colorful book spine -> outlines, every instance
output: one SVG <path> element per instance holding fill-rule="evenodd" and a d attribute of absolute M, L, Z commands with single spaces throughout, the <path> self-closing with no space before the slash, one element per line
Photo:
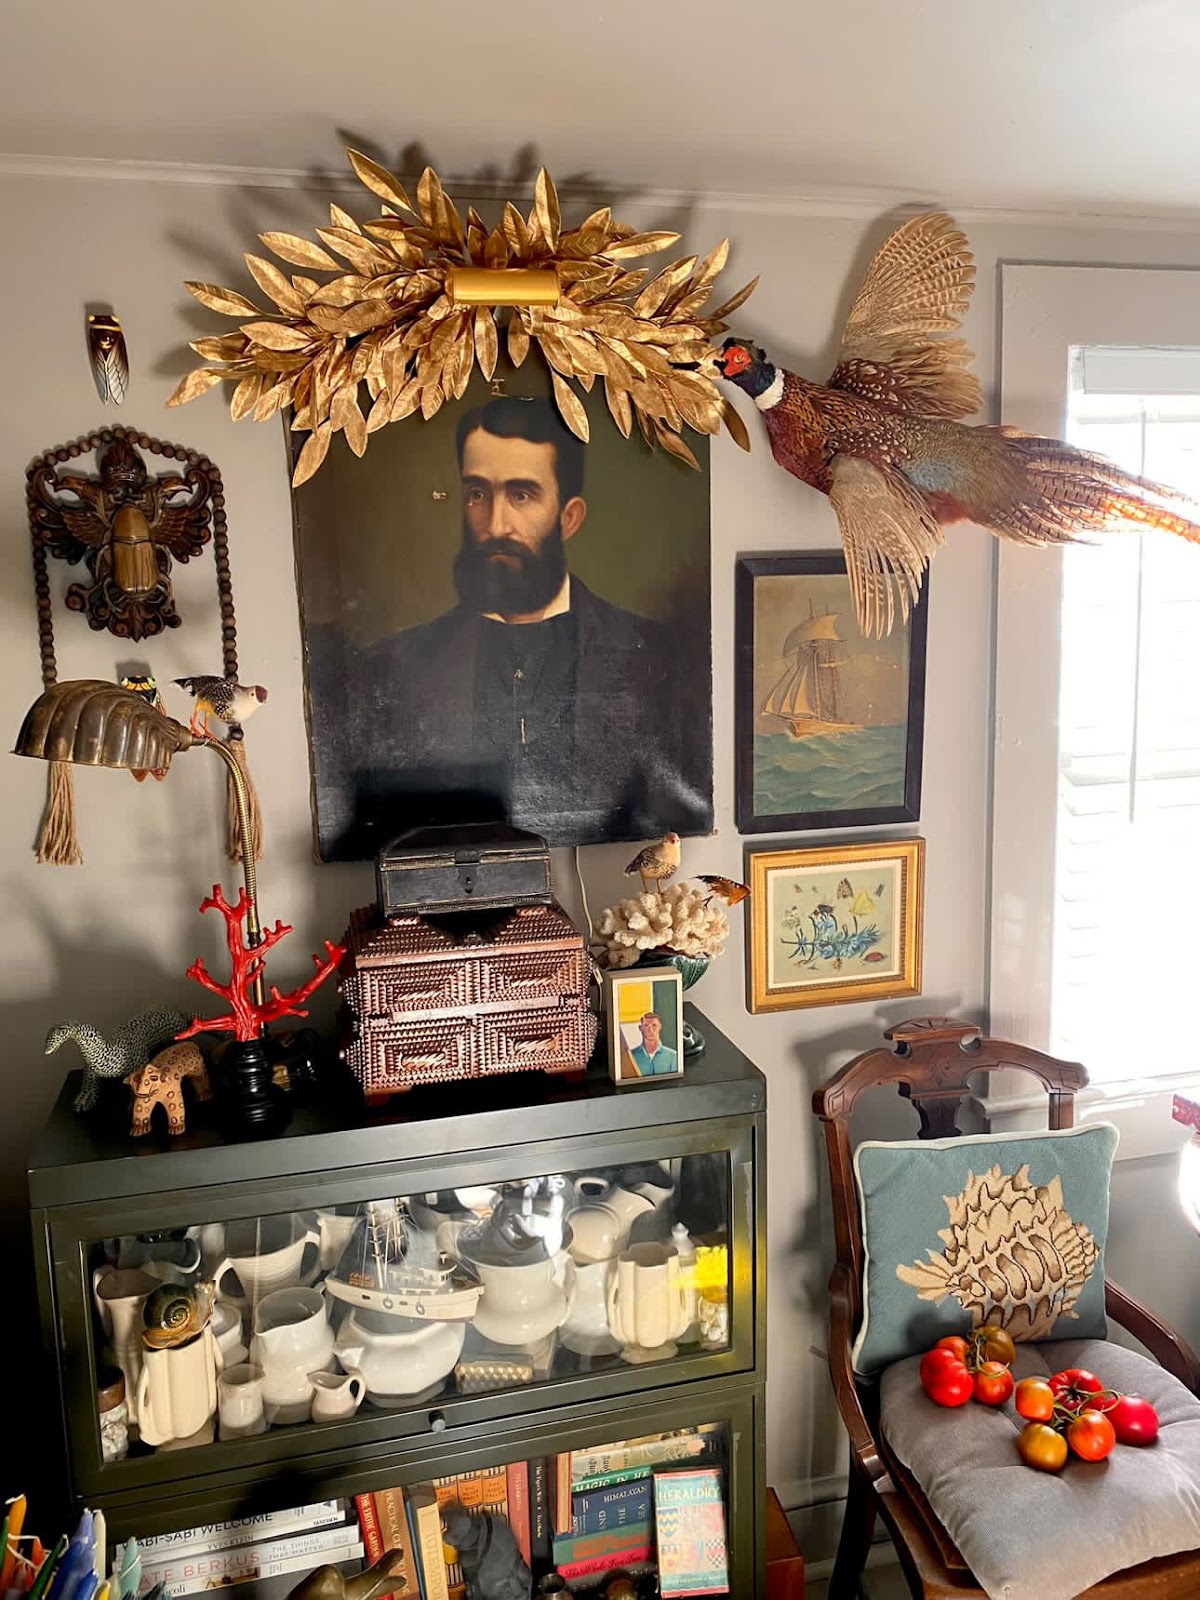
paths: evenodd
<path fill-rule="evenodd" d="M 691 1458 L 702 1454 L 706 1447 L 706 1440 L 694 1430 L 664 1437 L 622 1442 L 608 1447 L 571 1453 L 571 1480 L 577 1488 L 581 1480 L 595 1475 L 637 1466 L 653 1465 Z"/>
<path fill-rule="evenodd" d="M 149 1537 L 138 1542 L 144 1560 L 152 1562 L 187 1551 L 208 1552 L 261 1542 L 315 1529 L 348 1522 L 348 1503 L 340 1498 L 280 1511 L 266 1513 Z"/>
<path fill-rule="evenodd" d="M 508 1508 L 508 1520 L 520 1553 L 526 1565 L 530 1565 L 532 1557 L 529 1481 L 529 1464 L 523 1461 L 506 1466 L 506 1485 Z"/>
<path fill-rule="evenodd" d="M 570 1452 L 563 1452 L 551 1458 L 553 1465 L 553 1474 L 551 1492 L 551 1527 L 554 1534 L 568 1534 L 571 1525 L 572 1457 Z"/>
<path fill-rule="evenodd" d="M 419 1590 L 407 1517 L 404 1489 L 398 1487 L 377 1492 L 371 1497 L 376 1515 L 381 1547 L 380 1554 L 389 1550 L 399 1550 L 403 1561 L 396 1571 L 398 1580 L 396 1590 L 392 1592 L 396 1600 L 410 1600 Z"/>
<path fill-rule="evenodd" d="M 719 1468 L 702 1468 L 655 1473 L 654 1481 L 656 1543 L 658 1555 L 660 1591 L 665 1600 L 675 1600 L 679 1597 L 727 1594 L 729 1585 L 724 1503 Z"/>
<path fill-rule="evenodd" d="M 581 1492 L 636 1481 L 649 1481 L 653 1470 L 649 1463 L 582 1477 L 573 1482 L 573 1493 L 577 1494 Z"/>
<path fill-rule="evenodd" d="M 636 1562 L 649 1561 L 653 1552 L 653 1545 L 645 1544 L 639 1547 L 634 1547 L 612 1554 L 569 1563 L 556 1567 L 560 1576 L 568 1581 L 598 1573 L 605 1573 L 618 1568 L 624 1569 Z"/>
<path fill-rule="evenodd" d="M 652 1482 L 647 1476 L 636 1480 L 573 1494 L 571 1535 L 575 1537 L 590 1533 L 606 1532 L 614 1528 L 651 1519 L 653 1506 Z"/>
<path fill-rule="evenodd" d="M 365 1548 L 356 1530 L 345 1525 L 254 1546 L 243 1546 L 232 1550 L 179 1555 L 157 1566 L 143 1566 L 142 1582 L 146 1591 L 161 1583 L 167 1595 L 183 1595 L 242 1582 L 346 1560 L 361 1558 Z"/>
<path fill-rule="evenodd" d="M 653 1533 L 650 1517 L 642 1521 L 601 1533 L 593 1533 L 576 1536 L 555 1536 L 553 1543 L 554 1562 L 557 1566 L 602 1555 L 615 1555 L 630 1547 L 639 1547 L 652 1541 Z"/>
<path fill-rule="evenodd" d="M 550 1536 L 546 1457 L 537 1457 L 529 1461 L 529 1496 L 532 1557 L 535 1562 L 548 1560 L 550 1552 Z"/>
<path fill-rule="evenodd" d="M 410 1488 L 409 1493 L 417 1535 L 417 1545 L 420 1559 L 423 1600 L 449 1600 L 449 1590 L 437 1496 L 431 1485 L 418 1485 Z"/>

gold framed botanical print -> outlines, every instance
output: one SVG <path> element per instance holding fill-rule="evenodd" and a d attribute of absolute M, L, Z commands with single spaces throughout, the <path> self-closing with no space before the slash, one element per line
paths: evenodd
<path fill-rule="evenodd" d="M 748 956 L 748 1008 L 752 1013 L 913 995 L 921 992 L 924 876 L 924 839 L 917 838 L 787 849 L 768 848 L 747 850 L 752 914 L 747 920 Z"/>

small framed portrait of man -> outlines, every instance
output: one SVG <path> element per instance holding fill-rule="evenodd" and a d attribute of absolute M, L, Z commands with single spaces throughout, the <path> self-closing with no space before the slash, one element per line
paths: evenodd
<path fill-rule="evenodd" d="M 712 829 L 711 643 L 707 439 L 688 436 L 703 469 L 698 473 L 640 439 L 625 439 L 608 413 L 601 383 L 585 398 L 592 439 L 586 445 L 565 427 L 550 396 L 548 372 L 532 356 L 520 369 L 502 368 L 489 384 L 476 372 L 462 400 L 445 405 L 428 422 L 416 415 L 376 432 L 359 460 L 338 436 L 321 471 L 294 495 L 317 851 L 324 860 L 369 858 L 401 830 L 433 822 L 505 820 L 559 845 L 707 833 Z"/>
<path fill-rule="evenodd" d="M 678 970 L 666 966 L 606 973 L 604 978 L 609 1074 L 618 1085 L 679 1076 L 683 1071 L 682 1024 L 682 980 Z"/>

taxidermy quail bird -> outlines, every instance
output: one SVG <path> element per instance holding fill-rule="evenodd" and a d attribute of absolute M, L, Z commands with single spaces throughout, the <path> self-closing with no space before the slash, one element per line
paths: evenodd
<path fill-rule="evenodd" d="M 244 724 L 269 695 L 264 687 L 256 685 L 245 686 L 231 679 L 209 675 L 202 675 L 174 680 L 175 684 L 194 696 L 195 704 L 189 727 L 192 732 L 202 737 L 212 737 L 208 724 L 209 716 L 227 724 Z"/>
<path fill-rule="evenodd" d="M 669 832 L 657 843 L 646 847 L 637 854 L 625 869 L 626 876 L 639 875 L 642 882 L 643 892 L 647 891 L 649 882 L 653 881 L 657 890 L 661 892 L 662 883 L 670 879 L 678 870 L 681 858 L 680 836 L 675 832 Z"/>
<path fill-rule="evenodd" d="M 946 336 L 958 328 L 974 287 L 975 268 L 967 240 L 949 216 L 933 212 L 912 218 L 891 235 L 874 258 L 849 315 L 835 369 L 825 386 L 774 366 L 755 344 L 727 338 L 717 362 L 721 375 L 747 392 L 763 412 L 773 455 L 786 470 L 828 496 L 837 515 L 858 622 L 866 635 L 889 633 L 897 613 L 906 618 L 947 523 L 969 520 L 1000 536 L 1026 544 L 1062 544 L 1110 527 L 1158 528 L 1200 542 L 1200 526 L 1157 502 L 1185 503 L 1185 497 L 1064 442 L 1001 426 L 967 426 L 959 420 L 978 411 L 982 397 L 969 344 Z"/>

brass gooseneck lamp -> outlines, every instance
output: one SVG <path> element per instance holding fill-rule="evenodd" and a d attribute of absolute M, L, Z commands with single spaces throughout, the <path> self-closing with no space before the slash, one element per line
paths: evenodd
<path fill-rule="evenodd" d="M 251 844 L 249 802 L 245 781 L 238 763 L 223 742 L 198 736 L 139 696 L 105 680 L 67 680 L 51 686 L 28 708 L 14 747 L 15 754 L 75 765 L 150 771 L 165 770 L 176 753 L 198 747 L 211 749 L 225 765 L 234 790 L 243 879 L 249 905 L 246 920 L 247 941 L 252 947 L 261 941 L 254 854 Z M 260 1006 L 266 996 L 261 968 L 253 980 L 253 999 Z"/>

